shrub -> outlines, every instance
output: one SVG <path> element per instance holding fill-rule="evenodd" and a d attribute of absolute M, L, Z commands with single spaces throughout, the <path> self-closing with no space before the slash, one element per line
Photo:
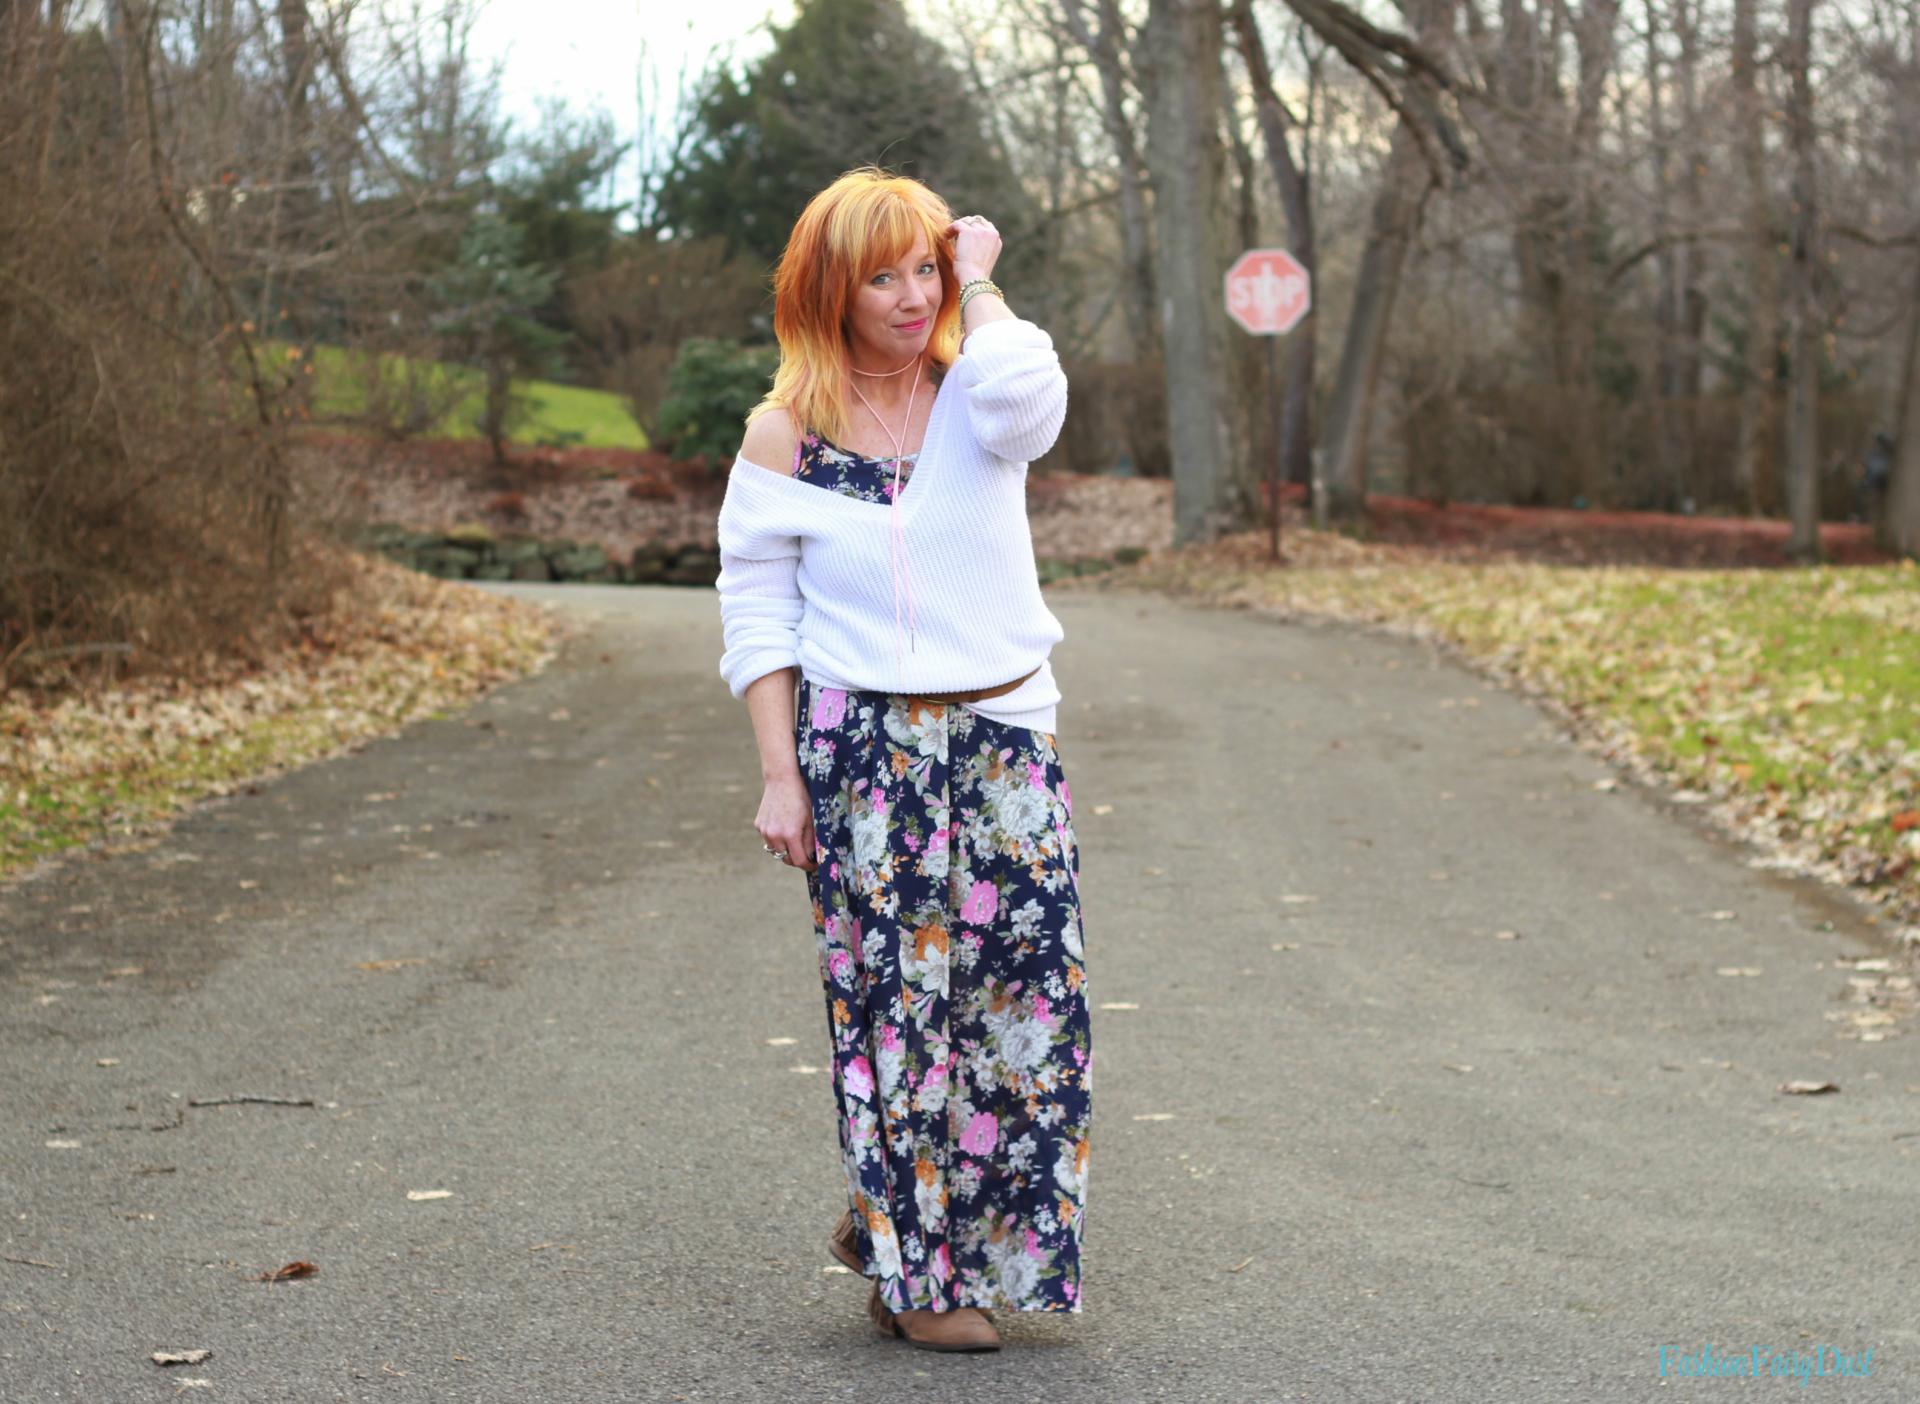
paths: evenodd
<path fill-rule="evenodd" d="M 702 455 L 711 460 L 729 457 L 738 449 L 747 413 L 765 396 L 777 363 L 777 347 L 747 345 L 711 338 L 690 338 L 680 346 L 668 379 L 667 396 L 659 411 L 659 431 L 678 457 Z"/>

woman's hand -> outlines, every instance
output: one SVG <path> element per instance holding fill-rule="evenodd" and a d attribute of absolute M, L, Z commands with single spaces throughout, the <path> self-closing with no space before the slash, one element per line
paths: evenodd
<path fill-rule="evenodd" d="M 978 215 L 966 215 L 958 218 L 949 225 L 946 232 L 954 237 L 953 261 L 956 277 L 961 284 L 975 278 L 989 278 L 1002 249 L 1001 237 L 991 222 Z"/>
<path fill-rule="evenodd" d="M 754 824 L 769 849 L 786 854 L 785 864 L 811 872 L 816 868 L 811 798 L 803 776 L 796 770 L 791 776 L 767 782 Z"/>

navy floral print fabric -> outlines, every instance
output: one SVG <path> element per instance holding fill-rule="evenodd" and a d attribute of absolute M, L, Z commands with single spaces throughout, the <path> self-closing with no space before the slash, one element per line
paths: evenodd
<path fill-rule="evenodd" d="M 851 453 L 810 431 L 801 439 L 792 476 L 856 499 L 884 504 L 891 501 L 895 490 L 893 457 L 878 459 Z M 918 457 L 918 450 L 901 456 L 899 471 L 899 490 L 903 496 Z"/>
<path fill-rule="evenodd" d="M 1092 1067 L 1087 978 L 1071 797 L 1052 733 L 998 723 L 961 704 L 937 704 L 896 694 L 824 687 L 802 674 L 795 728 L 796 753 L 812 802 L 817 867 L 807 874 L 832 1048 L 832 1085 L 840 1146 L 862 1262 L 890 1310 L 1081 1311 L 1081 1252 L 1090 1151 Z"/>

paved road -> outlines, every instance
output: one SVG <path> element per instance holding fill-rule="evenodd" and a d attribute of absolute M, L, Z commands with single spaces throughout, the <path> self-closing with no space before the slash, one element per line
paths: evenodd
<path fill-rule="evenodd" d="M 1871 1045 L 1837 1039 L 1838 955 L 1875 952 L 1877 933 L 1821 889 L 1772 877 L 1644 792 L 1593 788 L 1608 773 L 1527 704 L 1411 643 L 1132 596 L 1059 594 L 1062 758 L 1074 785 L 1099 1067 L 1082 1315 L 1007 1319 L 999 1355 L 940 1357 L 871 1334 L 860 1280 L 830 1268 L 823 1238 L 842 1200 L 803 876 L 767 860 L 750 825 L 759 790 L 747 716 L 717 678 L 718 616 L 706 590 L 501 586 L 584 610 L 587 625 L 549 670 L 470 709 L 198 810 L 151 851 L 74 864 L 0 897 L 0 1400 L 116 1403 L 170 1398 L 190 1376 L 210 1401 L 1043 1400 L 1581 1401 L 1920 1398 L 1920 1332 L 1913 1315 L 1920 1132 L 1920 1031 Z M 1660 1380 L 1660 1347 L 1872 1353 L 1869 1378 Z M 186 1104 L 237 1094 L 314 1099 L 315 1106 Z M 1789 1078 L 1833 1079 L 1837 1096 L 1778 1096 Z M 193 1347 L 211 1359 L 159 1369 L 147 1353 Z M 268 1285 L 256 1275 L 303 1259 L 317 1275 Z"/>

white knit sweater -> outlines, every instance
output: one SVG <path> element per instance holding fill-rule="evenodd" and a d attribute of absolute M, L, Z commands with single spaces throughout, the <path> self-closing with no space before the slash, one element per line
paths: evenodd
<path fill-rule="evenodd" d="M 1027 320 L 999 319 L 974 330 L 939 387 L 911 481 L 894 502 L 863 501 L 792 477 L 790 468 L 735 459 L 718 519 L 719 597 L 725 646 L 718 668 L 735 698 L 767 672 L 793 665 L 822 686 L 934 695 L 994 686 L 1039 667 L 1034 676 L 1009 693 L 966 705 L 992 720 L 1052 733 L 1061 696 L 1047 659 L 1065 631 L 1041 596 L 1026 509 L 1026 468 L 1056 440 L 1066 411 L 1067 383 L 1049 333 Z M 912 629 L 896 635 L 896 620 L 906 626 L 909 589 Z M 904 557 L 893 556 L 894 530 L 904 541 Z"/>

